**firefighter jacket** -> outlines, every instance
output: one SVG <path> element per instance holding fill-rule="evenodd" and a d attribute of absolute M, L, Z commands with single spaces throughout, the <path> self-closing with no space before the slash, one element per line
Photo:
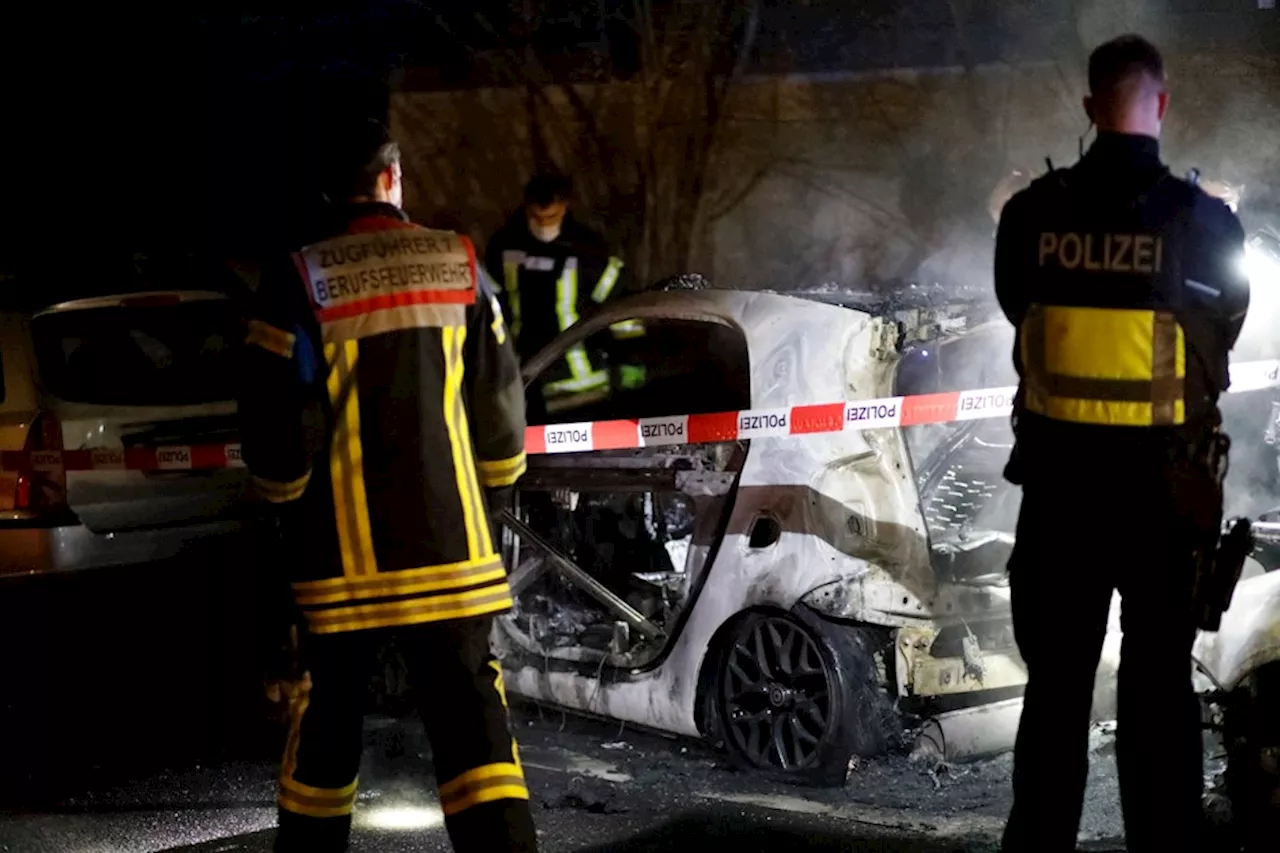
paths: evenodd
<path fill-rule="evenodd" d="M 611 255 L 601 237 L 567 213 L 558 238 L 544 243 L 530 234 L 523 210 L 513 215 L 493 237 L 486 250 L 486 268 L 493 279 L 501 283 L 501 296 L 520 358 L 526 362 L 596 306 L 605 302 L 617 289 L 624 266 L 622 259 Z M 614 383 L 633 388 L 644 383 L 644 368 L 617 356 L 624 351 L 616 343 L 644 335 L 643 326 L 634 320 L 611 325 L 609 335 L 597 335 L 569 348 L 561 361 L 540 378 L 542 395 L 550 401 L 575 399 L 575 405 L 607 395 Z M 610 375 L 609 356 L 614 359 L 617 377 Z"/>
<path fill-rule="evenodd" d="M 511 486 L 524 471 L 524 400 L 518 365 L 499 305 L 466 237 L 412 225 L 398 208 L 378 203 L 352 206 L 329 238 L 309 244 L 293 256 L 291 268 L 269 272 L 249 333 L 241 404 L 244 458 L 259 494 L 289 510 L 294 557 L 286 568 L 310 632 L 320 634 L 468 618 L 503 611 L 513 605 L 504 568 L 495 547 L 483 490 Z"/>
<path fill-rule="evenodd" d="M 1228 386 L 1228 353 L 1239 335 L 1248 304 L 1248 284 L 1241 267 L 1244 231 L 1226 205 L 1187 182 L 1173 177 L 1159 159 L 1158 142 L 1150 137 L 1103 133 L 1076 166 L 1051 172 L 1012 198 L 1003 211 L 997 237 L 995 283 L 998 301 L 1017 330 L 1014 360 L 1021 379 L 1014 413 L 1019 455 L 1059 455 L 1065 448 L 1124 443 L 1137 438 L 1190 434 L 1218 420 L 1217 399 Z"/>

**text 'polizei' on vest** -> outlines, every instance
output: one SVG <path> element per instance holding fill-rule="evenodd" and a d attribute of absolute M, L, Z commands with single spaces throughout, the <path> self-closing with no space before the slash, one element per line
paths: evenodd
<path fill-rule="evenodd" d="M 1150 274 L 1161 272 L 1163 263 L 1163 237 L 1149 234 L 1090 234 L 1042 232 L 1039 238 L 1038 262 L 1041 267 L 1054 265 L 1067 270 L 1083 270 L 1093 272 L 1116 272 Z"/>

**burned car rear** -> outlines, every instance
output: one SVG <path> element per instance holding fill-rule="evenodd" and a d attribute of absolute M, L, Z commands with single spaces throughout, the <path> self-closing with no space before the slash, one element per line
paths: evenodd
<path fill-rule="evenodd" d="M 1026 679 L 1013 642 L 1003 564 L 1012 536 L 1016 499 L 1003 492 L 999 475 L 1009 443 L 1002 418 L 903 429 L 902 395 L 926 407 L 932 390 L 1007 384 L 982 376 L 966 387 L 939 372 L 940 359 L 972 364 L 973 353 L 954 349 L 964 338 L 996 351 L 1008 345 L 998 324 L 974 331 L 971 320 L 928 309 L 879 310 L 774 294 L 703 290 L 641 295 L 582 321 L 526 367 L 531 381 L 568 347 L 612 323 L 639 318 L 647 328 L 648 385 L 553 419 L 542 454 L 533 455 L 503 538 L 518 605 L 494 630 L 511 693 L 668 732 L 714 737 L 743 763 L 842 779 L 851 755 L 880 751 L 900 734 L 903 714 L 980 704 L 1014 693 Z M 862 427 L 800 436 L 777 433 L 794 406 L 840 401 L 837 415 Z M 654 434 L 639 447 L 572 452 L 594 423 L 601 435 L 639 419 Z M 717 418 L 687 419 L 704 413 L 730 419 L 731 430 L 716 431 Z"/>

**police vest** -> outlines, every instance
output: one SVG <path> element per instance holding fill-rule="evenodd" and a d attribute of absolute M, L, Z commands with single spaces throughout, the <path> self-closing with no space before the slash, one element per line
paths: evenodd
<path fill-rule="evenodd" d="M 1056 422 L 1122 427 L 1172 427 L 1198 422 L 1212 411 L 1217 394 L 1200 359 L 1207 351 L 1202 321 L 1188 310 L 1181 257 L 1195 200 L 1193 187 L 1164 173 L 1137 196 L 1123 197 L 1105 187 L 1089 186 L 1079 169 L 1057 171 L 1039 181 L 1040 213 L 1029 234 L 1036 241 L 1029 308 L 1019 330 L 1019 352 L 1023 370 L 1022 409 Z"/>

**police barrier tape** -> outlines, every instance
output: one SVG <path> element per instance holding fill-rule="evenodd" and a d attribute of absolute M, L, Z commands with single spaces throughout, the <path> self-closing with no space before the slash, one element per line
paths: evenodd
<path fill-rule="evenodd" d="M 1003 387 L 732 412 L 562 424 L 527 428 L 526 452 L 532 455 L 638 448 L 665 445 L 709 443 L 744 439 L 792 436 L 947 423 L 1009 416 L 1015 387 Z M 87 449 L 68 451 L 0 451 L 0 470 L 49 473 L 104 470 L 171 471 L 244 467 L 239 443 L 123 449 Z M 1231 394 L 1280 387 L 1280 359 L 1231 364 Z"/>
<path fill-rule="evenodd" d="M 151 448 L 113 449 L 89 449 L 66 451 L 0 451 L 0 470 L 57 473 L 63 471 L 118 470 L 153 471 L 211 469 L 243 467 L 239 443 L 226 444 L 180 445 Z"/>
<path fill-rule="evenodd" d="M 770 437 L 780 437 L 946 423 L 1009 416 L 1016 386 L 806 405 L 783 408 L 530 427 L 525 438 L 527 454 L 549 454 L 636 448 L 665 445 L 706 443 Z M 1280 386 L 1280 359 L 1232 364 L 1230 394 Z"/>

